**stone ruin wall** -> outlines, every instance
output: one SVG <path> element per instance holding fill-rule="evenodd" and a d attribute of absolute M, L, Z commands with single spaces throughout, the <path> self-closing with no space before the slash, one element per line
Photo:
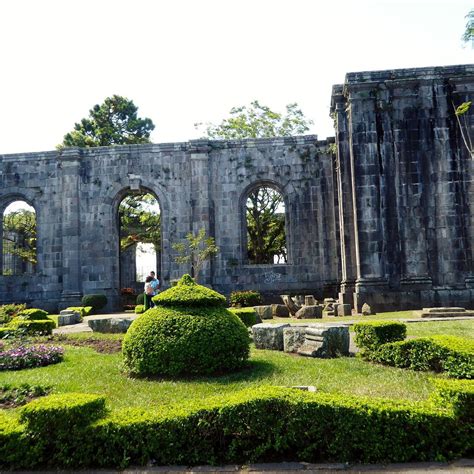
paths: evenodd
<path fill-rule="evenodd" d="M 36 275 L 0 276 L 0 302 L 25 301 L 51 309 L 77 303 L 84 293 L 106 293 L 110 302 L 109 309 L 117 309 L 120 298 L 118 204 L 130 190 L 152 191 L 158 198 L 162 213 L 162 240 L 161 273 L 165 286 L 189 268 L 175 264 L 171 244 L 204 227 L 215 239 L 221 251 L 203 273 L 202 281 L 225 293 L 239 289 L 257 289 L 274 298 L 280 293 L 312 293 L 316 296 L 337 296 L 359 309 L 367 301 L 376 311 L 446 305 L 473 307 L 474 287 L 473 254 L 474 211 L 473 162 L 463 145 L 452 106 L 474 98 L 474 65 L 410 69 L 347 74 L 345 84 L 333 87 L 332 110 L 335 119 L 337 159 L 327 151 L 331 141 L 317 141 L 316 136 L 234 141 L 197 140 L 184 143 L 141 145 L 0 156 L 0 217 L 9 203 L 20 198 L 35 206 L 38 225 L 38 262 Z M 270 185 L 281 191 L 285 199 L 289 261 L 287 265 L 249 265 L 246 260 L 244 202 L 249 192 L 258 185 Z M 470 113 L 469 129 L 474 138 L 474 113 Z"/>
<path fill-rule="evenodd" d="M 333 87 L 332 108 L 336 122 L 336 139 L 338 151 L 338 192 L 340 205 L 342 282 L 341 297 L 359 308 L 366 301 L 378 310 L 403 309 L 447 305 L 472 307 L 474 294 L 473 242 L 474 232 L 474 212 L 473 161 L 463 145 L 453 106 L 474 99 L 474 65 L 357 73 L 348 74 L 344 85 Z M 474 137 L 474 113 L 470 112 L 469 133 Z"/>
<path fill-rule="evenodd" d="M 58 152 L 5 155 L 0 157 L 0 216 L 8 204 L 15 200 L 24 200 L 34 206 L 37 217 L 37 247 L 38 261 L 36 275 L 0 276 L 0 303 L 22 301 L 51 309 L 77 304 L 83 294 L 106 293 L 110 302 L 108 309 L 118 309 L 120 295 L 118 215 L 118 203 L 132 190 L 152 191 L 158 199 L 162 215 L 162 242 L 161 275 L 165 286 L 190 268 L 175 263 L 171 244 L 204 227 L 209 234 L 214 235 L 221 252 L 206 268 L 200 280 L 227 294 L 236 289 L 257 289 L 274 298 L 282 291 L 313 292 L 320 296 L 336 293 L 339 279 L 337 207 L 335 201 L 336 178 L 333 163 L 334 157 L 328 151 L 329 142 L 317 140 L 315 136 L 302 137 L 218 142 L 205 140 L 167 144 L 95 148 L 82 150 L 73 148 Z M 271 185 L 283 193 L 286 206 L 286 227 L 289 261 L 287 265 L 249 265 L 246 259 L 246 233 L 244 207 L 247 194 L 258 185 Z"/>

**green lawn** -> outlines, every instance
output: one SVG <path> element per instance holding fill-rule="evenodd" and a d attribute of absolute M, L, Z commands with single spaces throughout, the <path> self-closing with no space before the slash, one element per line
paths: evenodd
<path fill-rule="evenodd" d="M 121 353 L 101 354 L 90 348 L 65 345 L 66 354 L 64 363 L 36 369 L 0 372 L 0 385 L 28 383 L 34 385 L 51 386 L 56 393 L 72 391 L 103 394 L 112 408 L 120 408 L 130 406 L 141 406 L 146 407 L 173 403 L 180 400 L 204 398 L 218 394 L 223 394 L 251 386 L 264 385 L 290 386 L 295 385 L 315 385 L 320 391 L 334 392 L 373 397 L 385 397 L 397 399 L 419 400 L 427 398 L 432 390 L 432 377 L 441 377 L 432 373 L 417 372 L 371 364 L 356 357 L 329 359 L 311 359 L 279 352 L 252 349 L 249 365 L 246 370 L 222 377 L 164 380 L 132 379 L 123 372 Z M 424 336 L 438 334 L 447 334 L 474 338 L 474 320 L 459 321 L 407 323 L 408 336 Z M 81 339 L 118 340 L 122 338 L 122 334 L 106 335 L 85 333 L 69 335 L 70 339 Z"/>

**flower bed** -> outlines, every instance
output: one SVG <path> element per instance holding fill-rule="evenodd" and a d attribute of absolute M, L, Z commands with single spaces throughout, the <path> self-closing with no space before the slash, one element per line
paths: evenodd
<path fill-rule="evenodd" d="M 63 347 L 47 345 L 34 345 L 30 346 L 22 345 L 12 347 L 3 349 L 0 346 L 0 370 L 16 370 L 44 366 L 61 362 L 63 359 L 64 351 Z"/>

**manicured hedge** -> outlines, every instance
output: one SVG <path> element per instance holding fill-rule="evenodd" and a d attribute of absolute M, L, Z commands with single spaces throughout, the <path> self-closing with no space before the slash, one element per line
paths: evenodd
<path fill-rule="evenodd" d="M 209 288 L 196 284 L 189 275 L 185 275 L 178 281 L 177 285 L 151 298 L 155 304 L 160 306 L 175 307 L 181 306 L 186 307 L 203 307 L 226 306 L 226 298 L 217 292 Z"/>
<path fill-rule="evenodd" d="M 250 327 L 256 324 L 257 324 L 257 316 L 255 310 L 252 308 L 229 308 L 229 312 L 230 311 L 234 314 L 239 317 L 246 327 Z"/>
<path fill-rule="evenodd" d="M 20 331 L 25 332 L 28 334 L 52 334 L 52 330 L 57 326 L 54 321 L 50 319 L 42 320 L 25 320 L 18 318 L 16 318 L 9 323 L 8 327 L 16 331 Z"/>
<path fill-rule="evenodd" d="M 406 325 L 402 323 L 393 321 L 374 321 L 372 322 L 367 322 L 357 323 L 353 326 L 355 334 L 355 342 L 363 354 L 367 351 L 370 351 L 385 343 L 404 340 L 406 336 Z"/>
<path fill-rule="evenodd" d="M 235 291 L 231 292 L 230 297 L 230 305 L 237 307 L 244 307 L 255 306 L 261 304 L 262 302 L 261 294 L 257 291 L 248 290 L 246 291 Z"/>
<path fill-rule="evenodd" d="M 80 306 L 76 307 L 69 307 L 65 309 L 68 310 L 78 312 L 81 314 L 81 317 L 89 316 L 91 313 L 93 309 L 93 307 L 91 306 Z"/>
<path fill-rule="evenodd" d="M 416 370 L 431 370 L 439 372 L 444 372 L 453 377 L 470 379 L 474 378 L 474 341 L 454 336 L 434 336 L 430 337 L 419 338 L 384 344 L 364 354 L 364 357 L 370 360 L 388 365 Z"/>
<path fill-rule="evenodd" d="M 134 311 L 136 314 L 140 314 L 144 312 L 145 310 L 145 309 L 144 305 L 136 305 L 134 309 Z"/>
<path fill-rule="evenodd" d="M 48 312 L 45 311 L 40 309 L 34 308 L 30 308 L 32 309 L 25 309 L 19 312 L 18 315 L 20 318 L 31 321 L 40 320 L 47 320 L 48 318 Z"/>
<path fill-rule="evenodd" d="M 0 417 L 0 467 L 29 469 L 42 467 L 57 468 L 114 467 L 123 468 L 130 465 L 147 465 L 151 461 L 160 465 L 224 464 L 292 460 L 315 462 L 327 461 L 377 463 L 437 460 L 469 455 L 473 449 L 472 424 L 461 414 L 467 411 L 463 405 L 466 399 L 457 395 L 468 393 L 466 388 L 452 386 L 442 395 L 455 397 L 456 409 L 449 399 L 439 398 L 442 408 L 432 402 L 414 403 L 390 400 L 361 398 L 323 393 L 311 393 L 290 389 L 267 387 L 242 391 L 226 397 L 219 397 L 197 402 L 158 407 L 153 410 L 125 409 L 106 415 L 101 397 L 76 394 L 50 396 L 33 402 L 23 408 L 21 419 L 26 425 Z"/>
<path fill-rule="evenodd" d="M 83 296 L 81 301 L 84 307 L 85 306 L 89 306 L 93 307 L 93 310 L 96 311 L 101 309 L 106 306 L 107 302 L 107 298 L 106 295 L 102 294 L 88 294 L 90 295 L 85 295 Z"/>

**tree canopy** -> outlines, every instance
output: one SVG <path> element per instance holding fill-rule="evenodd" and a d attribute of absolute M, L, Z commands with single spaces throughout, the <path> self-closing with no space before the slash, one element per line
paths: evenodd
<path fill-rule="evenodd" d="M 19 272 L 24 273 L 28 271 L 28 268 L 33 268 L 37 261 L 36 244 L 36 215 L 34 211 L 24 209 L 20 209 L 15 211 L 3 214 L 3 255 L 4 259 L 2 273 L 5 274 L 16 274 Z M 20 271 L 17 264 L 19 258 L 22 270 Z M 5 258 L 10 255 L 11 261 Z"/>
<path fill-rule="evenodd" d="M 66 134 L 60 147 L 87 147 L 108 146 L 130 144 L 141 144 L 150 142 L 150 133 L 155 127 L 151 119 L 138 117 L 138 108 L 130 99 L 116 95 L 105 99 L 103 103 L 95 105 L 89 112 L 89 117 L 83 118 L 80 122 L 75 124 L 73 131 Z"/>
<path fill-rule="evenodd" d="M 465 43 L 467 43 L 471 41 L 474 41 L 474 10 L 473 8 L 466 16 L 467 21 L 466 24 L 464 33 L 462 38 Z"/>
<path fill-rule="evenodd" d="M 213 139 L 234 139 L 257 138 L 267 138 L 281 136 L 285 137 L 304 134 L 308 131 L 313 122 L 305 117 L 303 113 L 299 108 L 297 103 L 288 104 L 286 107 L 286 114 L 275 112 L 268 107 L 255 100 L 248 106 L 235 107 L 230 110 L 230 117 L 225 119 L 219 124 L 206 123 L 208 124 L 199 123 L 194 125 L 198 128 L 205 125 L 206 137 Z"/>
<path fill-rule="evenodd" d="M 287 251 L 285 229 L 285 218 L 283 196 L 275 190 L 269 187 L 262 186 L 249 194 L 246 201 L 247 245 L 248 261 L 253 264 L 273 264 L 276 256 L 279 263 L 287 263 Z M 286 108 L 286 115 L 276 112 L 254 100 L 249 106 L 235 107 L 231 109 L 230 116 L 217 125 L 207 123 L 206 130 L 207 137 L 213 139 L 228 139 L 267 138 L 281 136 L 287 137 L 306 133 L 313 122 L 306 118 L 296 103 L 288 104 Z"/>
<path fill-rule="evenodd" d="M 156 208 L 158 204 L 155 198 L 151 193 L 139 195 L 130 195 L 123 199 L 119 206 L 120 232 L 120 246 L 122 251 L 138 243 L 150 243 L 154 245 L 156 251 L 159 252 L 161 248 L 161 216 Z"/>

